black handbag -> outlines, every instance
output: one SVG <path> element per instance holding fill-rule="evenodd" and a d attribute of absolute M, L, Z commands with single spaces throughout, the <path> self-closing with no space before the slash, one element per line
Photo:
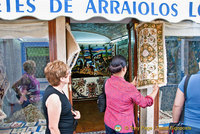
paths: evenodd
<path fill-rule="evenodd" d="M 103 88 L 102 91 L 103 91 L 98 97 L 97 102 L 98 108 L 100 112 L 105 112 L 106 108 L 106 99 L 105 88 L 105 84 L 107 80 L 108 79 L 104 80 Z"/>
<path fill-rule="evenodd" d="M 73 124 L 73 130 L 75 131 L 77 127 L 78 123 L 78 120 L 76 119 L 74 119 Z"/>
<path fill-rule="evenodd" d="M 184 93 L 185 99 L 183 108 L 181 114 L 180 118 L 178 123 L 170 123 L 169 126 L 169 134 L 184 134 L 184 128 L 183 124 L 184 120 L 185 108 L 185 103 L 187 95 L 187 88 L 190 77 L 190 75 L 187 75 L 187 76 L 184 83 Z"/>
<path fill-rule="evenodd" d="M 73 131 L 75 131 L 77 127 L 78 123 L 78 120 L 77 119 L 73 119 Z M 75 112 L 75 110 L 73 106 L 72 105 L 71 110 Z M 66 94 L 62 91 L 62 92 L 64 95 Z M 73 117 L 75 116 L 74 114 Z M 67 97 L 67 96 L 66 95 L 66 97 Z"/>
<path fill-rule="evenodd" d="M 78 120 L 77 119 L 73 119 L 73 130 L 75 131 L 77 127 L 78 123 Z M 75 111 L 75 110 L 72 106 L 72 110 Z M 75 116 L 74 114 L 73 116 Z"/>

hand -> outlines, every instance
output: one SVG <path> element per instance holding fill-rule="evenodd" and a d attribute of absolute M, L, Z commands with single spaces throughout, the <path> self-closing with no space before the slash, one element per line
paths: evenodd
<path fill-rule="evenodd" d="M 25 95 L 23 93 L 22 96 L 20 98 L 19 103 L 21 104 L 25 101 L 27 101 L 27 99 Z"/>
<path fill-rule="evenodd" d="M 156 95 L 159 89 L 159 87 L 157 83 L 156 82 L 153 88 L 153 92 L 156 92 Z"/>
<path fill-rule="evenodd" d="M 133 84 L 135 86 L 137 86 L 137 77 L 135 76 L 133 81 L 130 83 Z"/>
<path fill-rule="evenodd" d="M 72 109 L 71 111 L 74 116 L 74 119 L 80 119 L 81 117 L 80 112 L 75 110 L 73 111 Z"/>

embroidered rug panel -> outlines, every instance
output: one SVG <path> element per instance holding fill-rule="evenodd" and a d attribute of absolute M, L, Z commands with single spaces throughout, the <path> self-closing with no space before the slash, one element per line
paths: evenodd
<path fill-rule="evenodd" d="M 137 39 L 138 45 L 137 43 L 138 63 L 138 75 L 137 73 L 138 81 L 138 87 L 139 89 L 146 88 L 153 85 L 156 81 L 160 86 L 166 85 L 167 80 L 166 69 L 167 65 L 166 64 L 166 53 L 163 29 L 163 23 L 143 23 L 139 25 L 138 25 L 136 29 L 137 29 Z"/>
<path fill-rule="evenodd" d="M 96 77 L 80 78 L 73 78 L 72 81 L 73 99 L 97 99 L 97 98 L 103 91 L 102 92 L 104 80 L 108 78 L 107 76 L 102 76 L 100 77 Z"/>

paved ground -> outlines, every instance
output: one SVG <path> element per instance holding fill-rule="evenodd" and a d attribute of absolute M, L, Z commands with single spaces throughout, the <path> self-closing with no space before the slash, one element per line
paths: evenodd
<path fill-rule="evenodd" d="M 106 134 L 106 132 L 104 131 L 99 131 L 95 132 L 91 132 L 81 133 L 76 133 L 79 134 Z"/>

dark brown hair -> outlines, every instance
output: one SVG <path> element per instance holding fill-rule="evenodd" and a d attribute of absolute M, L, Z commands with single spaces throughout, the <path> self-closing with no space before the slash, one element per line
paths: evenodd
<path fill-rule="evenodd" d="M 127 65 L 125 57 L 121 56 L 122 55 L 117 55 L 113 57 L 109 67 L 109 71 L 113 74 L 120 72 L 122 69 L 123 68 L 126 66 L 127 66 Z"/>

